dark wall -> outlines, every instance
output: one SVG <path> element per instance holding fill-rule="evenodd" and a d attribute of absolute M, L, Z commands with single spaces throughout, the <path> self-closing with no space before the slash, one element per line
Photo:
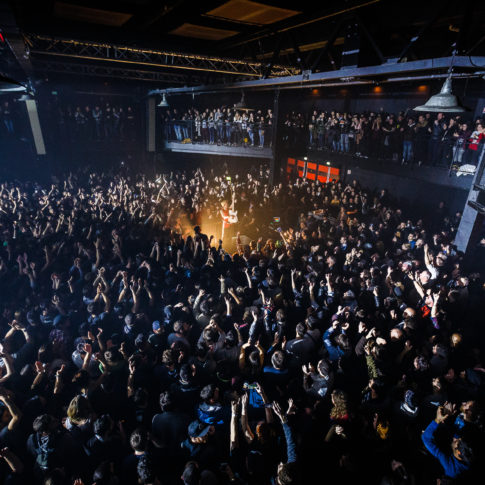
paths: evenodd
<path fill-rule="evenodd" d="M 213 168 L 218 170 L 226 164 L 229 170 L 239 172 L 243 174 L 248 172 L 252 167 L 267 166 L 269 162 L 268 160 L 263 160 L 247 157 L 231 157 L 202 154 L 195 154 L 172 152 L 167 152 L 157 153 L 156 169 L 161 172 L 175 170 L 196 170 L 198 167 Z"/>
<path fill-rule="evenodd" d="M 437 79 L 403 83 L 385 83 L 378 85 L 369 85 L 338 87 L 321 87 L 312 89 L 308 88 L 297 90 L 286 90 L 281 92 L 281 113 L 293 111 L 309 114 L 312 109 L 344 111 L 348 112 L 381 111 L 396 113 L 410 109 L 425 103 L 430 96 L 439 92 L 443 83 L 443 79 Z M 480 97 L 483 98 L 485 83 L 481 78 L 467 80 L 453 80 L 453 91 L 471 111 L 469 116 L 473 116 Z"/>
<path fill-rule="evenodd" d="M 468 190 L 440 185 L 425 180 L 386 173 L 356 167 L 350 169 L 350 173 L 345 173 L 346 181 L 358 180 L 362 185 L 371 189 L 385 189 L 404 206 L 410 207 L 418 213 L 430 213 L 433 209 L 437 207 L 440 201 L 444 201 L 451 212 L 461 211 L 462 213 L 468 194 Z"/>

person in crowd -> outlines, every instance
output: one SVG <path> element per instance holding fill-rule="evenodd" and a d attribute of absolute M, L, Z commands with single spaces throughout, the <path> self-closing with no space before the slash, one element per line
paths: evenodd
<path fill-rule="evenodd" d="M 406 125 L 400 128 L 402 135 L 403 143 L 402 160 L 402 164 L 412 163 L 414 158 L 414 148 L 415 132 L 415 128 L 416 124 L 414 118 L 409 118 Z"/>
<path fill-rule="evenodd" d="M 475 126 L 475 130 L 471 134 L 468 143 L 469 162 L 474 165 L 477 165 L 480 153 L 483 148 L 485 141 L 485 132 L 484 123 L 478 120 Z"/>
<path fill-rule="evenodd" d="M 102 133 L 103 113 L 100 107 L 99 106 L 95 106 L 94 110 L 92 112 L 92 116 L 94 120 L 95 134 L 95 139 L 99 141 L 102 137 Z"/>
<path fill-rule="evenodd" d="M 9 100 L 3 102 L 0 106 L 0 118 L 2 121 L 3 127 L 8 135 L 13 135 L 15 131 L 14 127 L 13 114 L 11 104 Z"/>

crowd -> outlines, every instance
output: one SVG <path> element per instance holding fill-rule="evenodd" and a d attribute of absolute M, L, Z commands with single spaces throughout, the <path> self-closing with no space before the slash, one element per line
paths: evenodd
<path fill-rule="evenodd" d="M 50 126 L 56 125 L 62 136 L 68 141 L 132 141 L 136 139 L 139 128 L 139 116 L 131 104 L 123 103 L 100 102 L 81 104 L 56 103 L 47 107 L 46 112 Z"/>
<path fill-rule="evenodd" d="M 401 113 L 397 115 L 375 112 L 355 114 L 332 111 L 326 112 L 315 110 L 309 117 L 295 111 L 287 115 L 284 122 L 284 137 L 291 146 L 303 143 L 310 148 L 319 150 L 326 149 L 337 152 L 354 154 L 358 156 L 392 160 L 404 164 L 456 165 L 467 164 L 477 164 L 478 155 L 485 139 L 484 120 L 480 118 L 474 122 L 458 115 L 446 117 L 441 112 L 435 116 L 430 113 Z"/>
<path fill-rule="evenodd" d="M 257 110 L 242 108 L 221 107 L 216 109 L 204 109 L 191 108 L 182 113 L 176 109 L 168 110 L 162 115 L 163 136 L 165 140 L 189 143 L 196 143 L 241 146 L 256 146 L 260 148 L 272 146 L 273 128 L 273 114 L 271 109 L 267 109 L 265 114 L 262 110 Z"/>
<path fill-rule="evenodd" d="M 442 203 L 427 221 L 396 206 L 387 192 L 370 192 L 356 182 L 321 184 L 301 180 L 285 180 L 273 188 L 268 186 L 268 173 L 264 167 L 241 174 L 223 169 L 218 172 L 169 173 L 150 181 L 145 175 L 96 173 L 81 169 L 45 188 L 37 183 L 3 183 L 0 187 L 0 229 L 3 239 L 0 249 L 0 481 L 5 484 L 187 484 L 292 485 L 318 482 L 390 484 L 479 483 L 483 460 L 484 336 L 483 330 L 485 238 L 480 241 L 470 269 L 452 244 L 461 214 L 449 214 Z M 228 200 L 235 186 L 240 229 L 251 241 L 245 246 L 238 237 L 234 252 L 203 228 L 206 221 L 220 220 L 220 200 Z M 274 215 L 280 216 L 281 227 L 267 228 Z"/>

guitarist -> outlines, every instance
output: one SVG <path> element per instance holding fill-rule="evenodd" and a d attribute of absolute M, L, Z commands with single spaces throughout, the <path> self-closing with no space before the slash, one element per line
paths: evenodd
<path fill-rule="evenodd" d="M 230 208 L 227 200 L 223 200 L 221 203 L 220 215 L 222 220 L 222 234 L 221 238 L 225 244 L 226 247 L 232 245 L 232 238 L 235 234 L 234 226 L 237 221 L 237 214 L 234 210 L 234 192 L 233 195 L 233 199 Z"/>

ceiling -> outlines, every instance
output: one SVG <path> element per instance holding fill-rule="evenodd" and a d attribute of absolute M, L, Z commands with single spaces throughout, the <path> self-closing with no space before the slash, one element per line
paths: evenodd
<path fill-rule="evenodd" d="M 172 52 L 193 54 L 185 66 L 156 61 L 139 62 L 137 57 L 120 65 L 115 61 L 75 52 L 71 49 L 67 53 L 50 51 L 45 41 L 41 46 L 30 44 L 23 61 L 19 59 L 19 44 L 15 56 L 20 63 L 30 62 L 34 75 L 61 73 L 65 75 L 94 73 L 98 66 L 105 68 L 105 75 L 129 78 L 126 74 L 128 69 L 151 73 L 146 80 L 159 83 L 154 74 L 166 73 L 173 77 L 167 83 L 173 83 L 178 75 L 181 84 L 192 84 L 240 80 L 238 73 L 219 68 L 220 59 L 234 59 L 258 66 L 260 77 L 273 77 L 284 71 L 279 68 L 292 68 L 294 73 L 309 70 L 315 72 L 336 69 L 349 62 L 363 67 L 390 61 L 423 59 L 450 55 L 454 42 L 461 54 L 485 55 L 485 42 L 479 43 L 485 23 L 485 2 L 438 0 L 397 2 L 393 0 L 329 0 L 324 2 L 275 0 L 209 0 L 200 2 L 180 0 L 43 0 L 35 3 L 30 0 L 13 0 L 4 2 L 14 20 L 5 21 L 7 9 L 0 10 L 0 29 L 13 37 L 27 34 L 121 46 L 140 50 L 147 60 L 151 52 L 161 53 Z M 212 57 L 215 67 L 198 69 L 198 56 Z M 344 56 L 343 52 L 353 52 L 357 46 L 360 51 L 357 59 Z M 0 70 L 9 75 L 12 64 L 5 68 L 6 60 Z M 5 27 L 6 23 L 14 23 L 15 27 Z"/>

